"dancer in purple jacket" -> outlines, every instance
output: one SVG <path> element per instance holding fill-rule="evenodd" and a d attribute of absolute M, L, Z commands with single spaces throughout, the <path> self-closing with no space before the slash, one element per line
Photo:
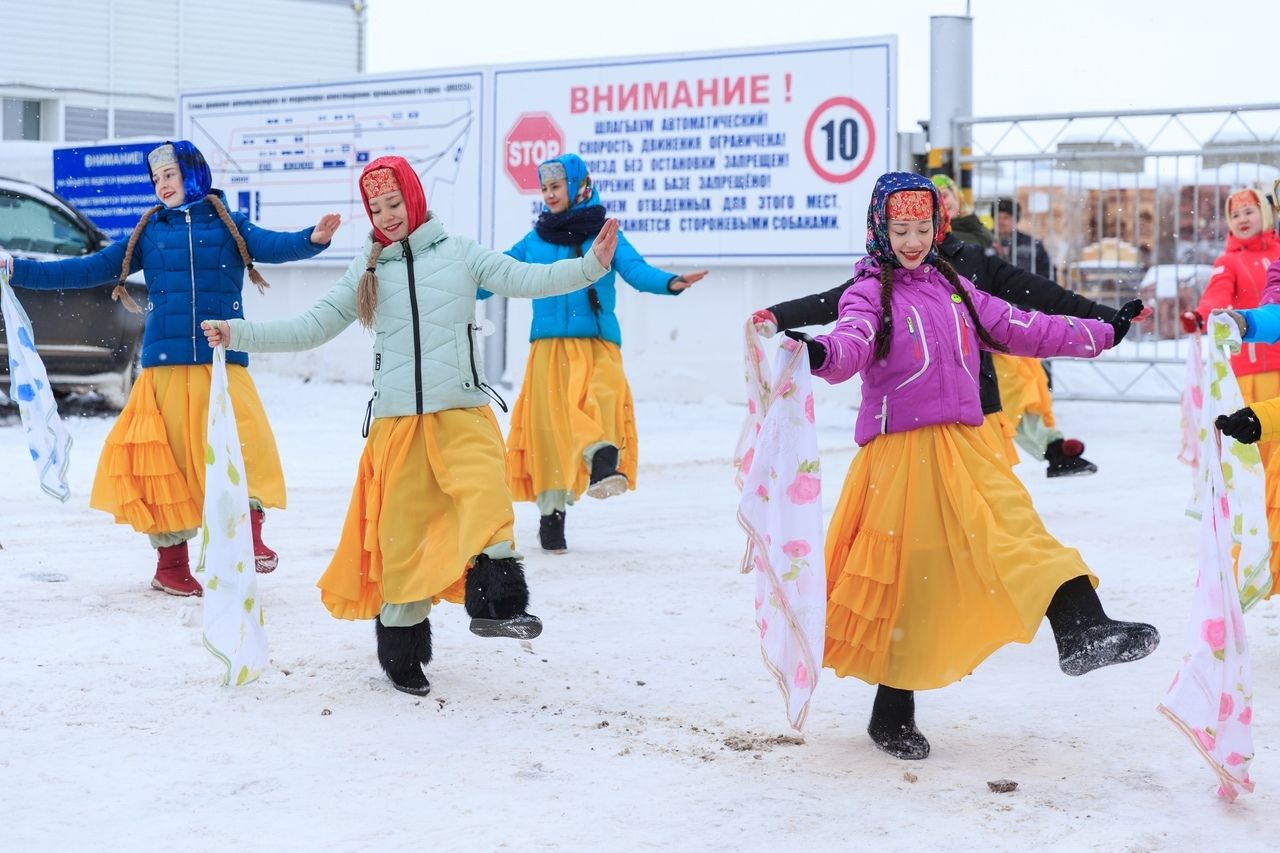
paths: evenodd
<path fill-rule="evenodd" d="M 1097 581 L 1076 550 L 1065 547 L 1047 533 L 1027 493 L 984 424 L 977 379 L 980 349 L 1037 357 L 1062 356 L 1093 357 L 1121 340 L 1142 303 L 1130 302 L 1110 322 L 1025 312 L 978 290 L 935 253 L 934 238 L 940 219 L 936 188 L 923 176 L 898 172 L 880 177 L 868 215 L 868 256 L 840 301 L 838 323 L 828 335 L 786 334 L 806 342 L 813 373 L 834 384 L 861 374 L 863 399 L 854 435 L 861 448 L 850 468 L 827 535 L 828 606 L 824 663 L 841 676 L 852 675 L 879 686 L 867 732 L 879 748 L 901 759 L 927 758 L 930 744 L 914 724 L 914 690 L 940 688 L 967 675 L 992 652 L 1010 641 L 1029 642 L 1047 615 L 1058 645 L 1060 668 L 1070 676 L 1147 656 L 1160 639 L 1154 626 L 1109 620 L 1094 590 Z"/>

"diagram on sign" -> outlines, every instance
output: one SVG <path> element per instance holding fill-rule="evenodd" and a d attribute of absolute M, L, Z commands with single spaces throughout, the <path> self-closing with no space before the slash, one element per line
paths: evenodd
<path fill-rule="evenodd" d="M 369 229 L 358 187 L 358 175 L 368 162 L 387 154 L 406 158 L 420 175 L 430 208 L 454 233 L 479 234 L 479 149 L 480 95 L 479 74 L 473 80 L 466 77 L 336 85 L 326 92 L 323 87 L 303 87 L 259 93 L 205 94 L 184 99 L 183 133 L 206 154 L 216 185 L 226 192 L 230 206 L 264 227 L 282 230 L 303 229 L 331 211 L 342 215 L 344 222 L 324 260 L 350 259 L 361 250 Z"/>

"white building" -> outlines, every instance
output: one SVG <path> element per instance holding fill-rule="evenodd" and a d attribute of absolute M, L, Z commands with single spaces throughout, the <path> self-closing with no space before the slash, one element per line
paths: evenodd
<path fill-rule="evenodd" d="M 330 78 L 364 72 L 364 2 L 348 0 L 61 0 L 42 4 L 25 0 L 0 0 L 5 45 L 0 52 L 0 137 L 5 143 L 22 141 L 57 143 L 173 135 L 178 92 L 205 88 Z M 23 149 L 0 146 L 0 172 L 8 151 Z"/>

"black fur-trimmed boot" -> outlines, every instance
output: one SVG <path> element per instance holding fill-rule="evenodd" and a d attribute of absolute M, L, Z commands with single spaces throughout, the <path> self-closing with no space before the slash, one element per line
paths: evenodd
<path fill-rule="evenodd" d="M 541 548 L 545 551 L 558 554 L 564 553 L 568 550 L 564 532 L 566 513 L 560 510 L 553 510 L 550 514 L 540 516 L 539 539 Z"/>
<path fill-rule="evenodd" d="M 542 630 L 542 623 L 537 617 L 527 613 L 529 593 L 522 565 L 514 558 L 494 559 L 482 553 L 476 559 L 466 576 L 465 611 L 472 617 L 470 629 L 474 634 L 484 637 L 507 637 L 525 640 L 539 636 Z"/>
<path fill-rule="evenodd" d="M 430 684 L 423 671 L 422 667 L 430 662 L 432 651 L 431 632 L 429 618 L 412 627 L 387 627 L 379 617 L 375 620 L 378 659 L 383 669 L 397 690 L 416 696 L 428 695 Z"/>
<path fill-rule="evenodd" d="M 1057 590 L 1046 612 L 1057 643 L 1061 670 L 1069 676 L 1079 676 L 1108 665 L 1136 661 L 1149 655 L 1159 646 L 1158 630 L 1150 624 L 1116 621 L 1107 617 L 1096 593 L 1087 577 L 1079 576 L 1064 583 Z"/>
<path fill-rule="evenodd" d="M 923 760 L 930 755 L 930 744 L 916 726 L 914 718 L 914 692 L 880 685 L 875 698 L 868 730 L 868 734 L 877 747 L 891 756 L 903 760 Z"/>
<path fill-rule="evenodd" d="M 1069 476 L 1089 475 L 1097 472 L 1097 466 L 1082 456 L 1084 443 L 1076 439 L 1056 439 L 1047 446 L 1045 456 L 1047 463 L 1046 476 L 1050 478 Z"/>
<path fill-rule="evenodd" d="M 590 478 L 587 494 L 592 498 L 602 499 L 623 494 L 627 491 L 628 483 L 627 477 L 618 470 L 619 450 L 616 446 L 607 445 L 597 450 L 592 459 Z"/>

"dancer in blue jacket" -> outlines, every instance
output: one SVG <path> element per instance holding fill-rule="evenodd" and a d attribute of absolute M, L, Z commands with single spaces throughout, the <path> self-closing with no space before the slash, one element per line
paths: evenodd
<path fill-rule="evenodd" d="M 584 494 L 603 499 L 635 488 L 638 453 L 638 442 L 632 397 L 623 368 L 614 270 L 637 291 L 662 295 L 678 295 L 708 274 L 705 270 L 681 275 L 652 267 L 620 233 L 612 270 L 590 287 L 568 294 L 534 300 L 527 369 L 512 415 L 507 454 L 508 479 L 515 501 L 535 501 L 541 514 L 539 537 L 542 549 L 560 554 L 567 549 L 564 532 L 566 508 Z M 545 208 L 532 229 L 507 252 L 519 261 L 549 263 L 586 254 L 604 222 L 607 214 L 581 158 L 571 153 L 541 163 L 538 171 Z"/>
<path fill-rule="evenodd" d="M 242 288 L 245 271 L 261 290 L 267 286 L 253 262 L 281 263 L 311 258 L 327 247 L 341 220 L 336 214 L 323 215 L 315 227 L 283 234 L 254 226 L 243 214 L 228 212 L 222 191 L 212 188 L 212 175 L 202 153 L 188 141 L 161 144 L 147 155 L 148 169 L 159 204 L 145 212 L 130 236 L 88 256 L 54 261 L 12 259 L 12 284 L 30 289 L 61 290 L 116 284 L 113 296 L 139 312 L 123 286 L 127 276 L 141 269 L 148 289 L 140 372 L 123 411 L 106 438 L 89 503 L 148 536 L 159 557 L 151 587 L 177 596 L 201 595 L 202 587 L 191 575 L 187 542 L 201 525 L 205 472 L 204 447 L 213 354 L 198 323 L 206 317 L 243 317 Z M 228 378 L 242 444 L 252 510 L 251 519 L 257 572 L 275 570 L 279 556 L 261 541 L 264 507 L 285 507 L 285 486 L 274 437 L 242 352 L 227 353 Z"/>

